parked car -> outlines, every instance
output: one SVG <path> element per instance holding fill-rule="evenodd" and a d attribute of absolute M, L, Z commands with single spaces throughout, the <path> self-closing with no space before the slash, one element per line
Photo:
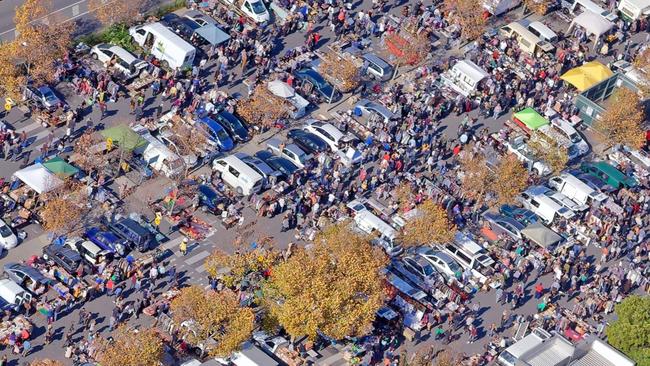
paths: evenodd
<path fill-rule="evenodd" d="M 585 173 L 580 170 L 575 169 L 573 170 L 569 170 L 568 172 L 573 175 L 581 181 L 596 190 L 603 193 L 610 194 L 616 191 L 616 189 L 597 176 L 592 175 L 588 173 Z"/>
<path fill-rule="evenodd" d="M 4 263 L 3 270 L 4 268 L 4 277 L 12 280 L 16 283 L 35 294 L 39 292 L 38 289 L 49 286 L 51 281 L 36 269 L 32 267 L 20 263 L 12 262 Z"/>
<path fill-rule="evenodd" d="M 174 132 L 167 128 L 161 128 L 160 131 L 156 137 L 166 146 L 175 153 L 182 158 L 187 170 L 197 166 L 199 163 L 199 159 L 197 155 L 192 152 L 189 148 L 183 148 L 183 143 L 178 136 Z"/>
<path fill-rule="evenodd" d="M 63 106 L 64 105 L 63 101 L 59 98 L 49 86 L 33 87 L 35 86 L 26 86 L 23 95 L 23 99 L 31 101 L 46 109 L 51 111 Z"/>
<path fill-rule="evenodd" d="M 532 211 L 546 223 L 548 224 L 554 221 L 557 216 L 561 217 L 565 219 L 570 219 L 574 217 L 575 213 L 548 197 L 544 193 L 545 190 L 534 187 L 530 187 L 519 195 L 517 199 L 521 202 L 524 207 Z"/>
<path fill-rule="evenodd" d="M 101 43 L 94 46 L 90 51 L 91 57 L 105 64 L 114 59 L 112 66 L 126 77 L 126 79 L 130 79 L 139 76 L 142 70 L 147 69 L 148 63 L 138 58 L 128 51 L 119 46 L 103 43 Z"/>
<path fill-rule="evenodd" d="M 217 113 L 214 117 L 219 124 L 226 129 L 229 135 L 236 141 L 240 142 L 244 142 L 249 141 L 252 137 L 249 133 L 248 129 L 244 123 L 238 118 L 234 115 L 224 110 Z"/>
<path fill-rule="evenodd" d="M 191 19 L 185 17 L 181 17 L 174 13 L 170 13 L 163 16 L 159 21 L 168 28 L 172 30 L 185 40 L 190 41 L 194 36 L 197 29 L 201 27 L 199 24 Z"/>
<path fill-rule="evenodd" d="M 333 125 L 329 123 L 321 121 L 315 120 L 309 120 L 304 124 L 303 130 L 315 135 L 324 141 L 328 144 L 332 152 L 335 152 L 344 147 L 342 143 L 346 141 L 346 135 Z"/>
<path fill-rule="evenodd" d="M 287 136 L 293 140 L 302 150 L 310 154 L 325 152 L 329 150 L 329 146 L 323 139 L 312 133 L 303 130 L 297 129 L 292 129 L 288 131 Z"/>
<path fill-rule="evenodd" d="M 462 269 L 458 263 L 449 255 L 439 250 L 435 250 L 429 247 L 421 247 L 417 249 L 417 255 L 425 259 L 430 263 L 431 263 L 436 270 L 448 278 L 456 278 L 462 274 Z"/>
<path fill-rule="evenodd" d="M 134 248 L 141 252 L 151 249 L 156 245 L 155 237 L 150 231 L 131 218 L 124 217 L 124 218 L 119 219 L 115 222 L 110 224 L 110 229 L 121 238 L 126 240 L 133 244 Z"/>
<path fill-rule="evenodd" d="M 316 70 L 309 68 L 304 68 L 293 73 L 298 84 L 307 89 L 311 88 L 317 92 L 323 99 L 329 102 L 336 102 L 340 100 L 342 96 L 340 92 L 334 88 L 334 86 L 325 80 Z"/>
<path fill-rule="evenodd" d="M 18 239 L 10 226 L 6 224 L 4 220 L 0 219 L 0 246 L 5 249 L 9 250 L 17 246 L 18 242 Z"/>
<path fill-rule="evenodd" d="M 519 207 L 512 205 L 504 204 L 499 209 L 500 214 L 515 220 L 523 225 L 529 225 L 533 223 L 538 221 L 539 219 L 535 213 L 527 209 Z"/>
<path fill-rule="evenodd" d="M 198 186 L 199 205 L 205 210 L 213 213 L 216 211 L 219 204 L 224 202 L 225 198 L 208 185 L 203 184 Z"/>
<path fill-rule="evenodd" d="M 205 14 L 197 10 L 187 10 L 182 16 L 191 20 L 197 24 L 202 27 L 208 25 L 220 26 L 216 20 Z"/>
<path fill-rule="evenodd" d="M 371 240 L 371 244 L 375 245 L 383 249 L 389 257 L 396 257 L 403 253 L 404 250 L 402 246 L 394 240 L 391 240 L 382 236 L 382 237 L 375 238 Z"/>
<path fill-rule="evenodd" d="M 105 231 L 97 227 L 91 227 L 85 231 L 86 238 L 98 246 L 102 249 L 118 255 L 122 257 L 125 256 L 128 249 L 128 241 L 123 239 L 119 237 L 114 233 L 110 231 Z"/>
<path fill-rule="evenodd" d="M 577 203 L 565 195 L 556 191 L 545 186 L 535 186 L 531 188 L 533 188 L 538 192 L 543 194 L 560 205 L 574 212 L 580 212 L 585 211 L 590 207 L 586 204 L 581 204 Z"/>
<path fill-rule="evenodd" d="M 222 151 L 231 151 L 234 147 L 234 143 L 233 141 L 226 131 L 223 126 L 222 126 L 214 120 L 208 117 L 204 117 L 198 120 L 198 126 L 206 135 L 208 141 L 214 144 Z"/>
<path fill-rule="evenodd" d="M 581 164 L 581 170 L 586 173 L 590 174 L 599 178 L 616 189 L 625 188 L 632 188 L 637 186 L 638 182 L 633 177 L 629 177 L 608 163 L 603 161 L 587 163 Z"/>
<path fill-rule="evenodd" d="M 391 111 L 383 105 L 377 102 L 372 101 L 365 99 L 360 99 L 356 104 L 354 108 L 355 114 L 359 113 L 363 116 L 369 117 L 375 115 L 379 116 L 382 120 L 387 122 L 400 116 Z"/>
<path fill-rule="evenodd" d="M 78 252 L 82 259 L 82 260 L 92 266 L 97 266 L 103 263 L 109 262 L 112 258 L 112 254 L 109 250 L 104 250 L 92 242 L 78 237 L 74 237 L 72 238 L 68 238 L 65 242 L 65 246 Z"/>
<path fill-rule="evenodd" d="M 46 260 L 51 261 L 61 267 L 66 271 L 70 273 L 74 273 L 77 269 L 82 261 L 81 255 L 77 251 L 70 248 L 62 245 L 51 244 L 43 247 L 43 258 Z"/>
<path fill-rule="evenodd" d="M 426 280 L 435 280 L 437 277 L 437 272 L 430 262 L 424 258 L 420 256 L 407 256 L 402 258 L 402 262 L 405 268 L 410 272 L 414 274 L 421 279 Z"/>
<path fill-rule="evenodd" d="M 291 176 L 294 173 L 299 170 L 299 167 L 289 160 L 282 157 L 276 156 L 269 152 L 264 150 L 256 152 L 255 156 L 267 163 L 268 165 L 284 174 L 287 177 Z"/>
<path fill-rule="evenodd" d="M 484 222 L 489 228 L 493 232 L 498 235 L 506 235 L 515 240 L 523 239 L 522 238 L 521 230 L 525 229 L 525 225 L 514 219 L 509 217 L 492 212 L 487 211 L 482 214 Z"/>
<path fill-rule="evenodd" d="M 282 172 L 278 171 L 270 166 L 262 160 L 254 156 L 250 156 L 244 153 L 236 153 L 235 155 L 247 165 L 254 170 L 264 178 L 265 182 L 265 188 L 273 187 L 278 181 L 286 179 L 286 177 Z"/>
<path fill-rule="evenodd" d="M 311 155 L 306 153 L 295 144 L 284 144 L 278 139 L 272 138 L 267 141 L 267 151 L 275 155 L 278 155 L 289 160 L 293 163 L 300 168 L 304 168 L 308 161 L 312 159 Z"/>

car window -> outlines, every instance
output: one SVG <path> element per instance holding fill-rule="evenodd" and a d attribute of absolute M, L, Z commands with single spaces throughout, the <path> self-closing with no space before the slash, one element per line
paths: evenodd
<path fill-rule="evenodd" d="M 540 205 L 536 200 L 532 199 L 530 201 L 531 205 L 537 208 L 539 208 Z"/>
<path fill-rule="evenodd" d="M 231 174 L 235 177 L 238 178 L 240 174 L 237 170 L 230 166 L 229 165 L 228 169 Z"/>
<path fill-rule="evenodd" d="M 218 160 L 217 163 L 218 164 L 222 166 L 226 166 L 227 164 L 226 162 L 222 160 Z"/>
<path fill-rule="evenodd" d="M 330 141 L 334 141 L 334 138 L 327 132 L 323 129 L 321 128 L 317 128 L 316 130 Z"/>
<path fill-rule="evenodd" d="M 140 29 L 135 32 L 138 34 L 144 36 L 146 33 L 144 29 Z"/>
<path fill-rule="evenodd" d="M 252 11 L 252 9 L 249 2 L 248 1 L 244 3 L 245 8 L 250 12 Z"/>

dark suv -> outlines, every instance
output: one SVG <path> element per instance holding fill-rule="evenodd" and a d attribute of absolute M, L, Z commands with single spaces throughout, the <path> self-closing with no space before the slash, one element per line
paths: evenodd
<path fill-rule="evenodd" d="M 51 244 L 44 247 L 43 250 L 43 259 L 52 261 L 58 265 L 68 272 L 73 273 L 75 272 L 82 260 L 81 255 L 76 251 L 70 248 L 63 246 Z"/>
<path fill-rule="evenodd" d="M 110 225 L 110 229 L 121 238 L 126 240 L 133 244 L 133 245 L 138 251 L 143 252 L 154 247 L 155 243 L 155 237 L 149 230 L 141 225 L 136 221 L 130 218 L 122 218 Z"/>

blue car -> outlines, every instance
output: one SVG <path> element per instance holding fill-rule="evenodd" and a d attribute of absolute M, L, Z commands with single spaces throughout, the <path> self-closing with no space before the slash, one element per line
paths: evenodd
<path fill-rule="evenodd" d="M 97 227 L 93 227 L 86 230 L 85 234 L 86 238 L 104 250 L 107 250 L 120 256 L 126 255 L 127 245 L 124 240 L 120 238 L 112 232 L 108 231 L 104 231 Z"/>
<path fill-rule="evenodd" d="M 252 136 L 249 133 L 247 128 L 243 122 L 238 118 L 232 114 L 224 110 L 220 112 L 215 116 L 219 124 L 220 124 L 225 128 L 232 138 L 239 142 L 245 142 L 250 140 Z"/>
<path fill-rule="evenodd" d="M 217 145 L 221 151 L 231 151 L 234 147 L 234 143 L 232 139 L 228 134 L 224 128 L 224 127 L 214 120 L 208 117 L 203 117 L 197 121 L 200 122 L 199 126 L 207 136 L 209 140 Z"/>
<path fill-rule="evenodd" d="M 219 204 L 225 201 L 224 197 L 215 191 L 214 189 L 207 185 L 199 185 L 198 189 L 199 195 L 199 204 L 203 207 L 208 211 L 215 214 L 218 209 Z"/>

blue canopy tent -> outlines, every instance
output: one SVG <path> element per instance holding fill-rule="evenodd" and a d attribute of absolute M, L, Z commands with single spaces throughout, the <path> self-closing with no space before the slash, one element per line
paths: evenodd
<path fill-rule="evenodd" d="M 212 45 L 218 45 L 227 41 L 230 39 L 230 35 L 220 29 L 220 28 L 213 24 L 208 24 L 199 28 L 195 32 L 204 39 Z"/>

